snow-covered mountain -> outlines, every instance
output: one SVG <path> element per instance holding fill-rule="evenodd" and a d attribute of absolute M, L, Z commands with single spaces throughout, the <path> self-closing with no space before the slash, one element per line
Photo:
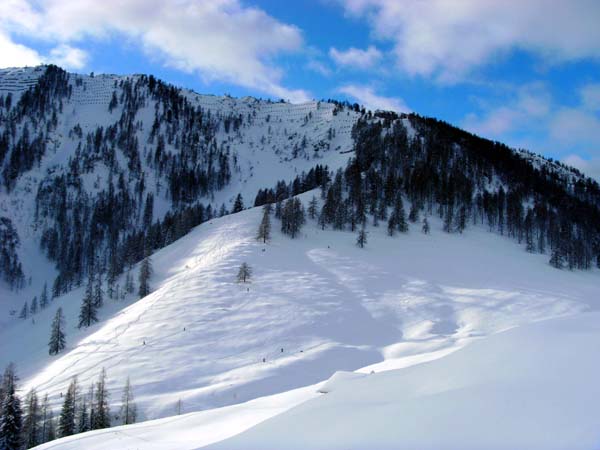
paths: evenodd
<path fill-rule="evenodd" d="M 525 237 L 529 250 L 560 252 L 556 266 L 588 268 L 600 259 L 597 225 L 600 187 L 577 171 L 524 151 L 517 151 L 470 135 L 438 121 L 388 112 L 368 113 L 357 105 L 318 101 L 301 104 L 201 95 L 165 84 L 151 76 L 75 75 L 53 66 L 0 70 L 0 158 L 2 189 L 0 193 L 3 244 L 0 274 L 11 288 L 22 291 L 26 299 L 41 293 L 44 282 L 53 298 L 66 293 L 97 272 L 107 277 L 112 293 L 116 277 L 146 255 L 173 242 L 201 222 L 233 210 L 236 196 L 241 195 L 246 206 L 275 202 L 316 187 L 333 188 L 325 218 L 337 230 L 366 219 L 365 211 L 387 221 L 377 195 L 390 207 L 396 191 L 411 201 L 415 214 L 435 209 L 448 223 L 445 229 L 464 230 L 471 215 L 474 222 L 487 220 L 490 228 L 517 238 L 520 244 Z M 53 265 L 39 260 L 40 248 Z M 21 305 L 5 305 L 16 314 Z M 342 190 L 351 193 L 345 206 Z"/>
<path fill-rule="evenodd" d="M 57 293 L 63 293 L 79 283 L 94 258 L 124 258 L 123 239 L 156 220 L 162 220 L 169 211 L 181 211 L 199 200 L 216 214 L 224 207 L 230 210 L 235 196 L 242 192 L 246 204 L 251 206 L 259 189 L 274 186 L 279 179 L 288 182 L 317 165 L 344 166 L 352 147 L 351 130 L 359 114 L 350 109 L 338 114 L 336 104 L 318 102 L 296 105 L 247 98 L 241 99 L 203 95 L 165 85 L 151 77 L 101 75 L 97 76 L 71 75 L 51 67 L 0 70 L 1 130 L 0 156 L 4 189 L 0 194 L 0 214 L 11 221 L 21 243 L 18 253 L 22 273 L 5 277 L 12 285 L 23 285 L 26 299 L 38 295 L 46 281 L 50 292 L 58 274 Z M 76 248 L 103 245 L 114 246 L 110 254 L 89 256 L 92 251 L 80 251 Z M 40 242 L 59 270 L 38 261 Z M 72 229 L 81 229 L 80 242 L 73 240 Z M 2 308 L 20 309 L 20 305 L 3 303 Z M 109 209 L 118 222 L 106 217 Z M 101 241 L 92 244 L 94 233 Z M 121 272 L 124 267 L 114 267 L 113 272 Z M 114 238 L 106 238 L 111 228 Z M 5 293 L 4 298 L 16 298 Z"/>
<path fill-rule="evenodd" d="M 298 413 L 299 424 L 311 424 L 310 414 L 326 423 L 347 401 L 371 411 L 368 398 L 347 393 L 377 390 L 379 399 L 410 400 L 415 416 L 448 406 L 445 399 L 419 411 L 419 400 L 430 392 L 452 392 L 464 388 L 470 397 L 480 383 L 491 383 L 488 378 L 461 379 L 458 374 L 487 352 L 487 336 L 532 322 L 596 310 L 600 284 L 600 187 L 578 171 L 524 151 L 515 151 L 431 119 L 388 112 L 368 112 L 356 105 L 327 101 L 302 104 L 201 95 L 160 82 L 151 76 L 77 75 L 47 66 L 0 70 L 0 234 L 3 245 L 0 292 L 0 366 L 16 362 L 23 394 L 34 387 L 58 413 L 72 378 L 77 377 L 82 397 L 104 367 L 114 424 L 126 378 L 132 379 L 140 420 L 159 419 L 181 413 L 203 412 L 136 426 L 131 433 L 118 428 L 71 438 L 69 448 L 196 448 L 223 440 L 302 403 L 299 408 L 232 443 L 230 448 L 283 448 L 287 438 L 275 431 Z M 88 287 L 104 292 L 97 323 L 79 328 L 81 306 Z M 50 325 L 60 307 L 66 320 L 66 348 L 52 356 L 47 353 Z M 370 423 L 347 414 L 343 418 L 357 430 L 340 444 L 373 442 Z M 240 209 L 239 196 L 246 207 L 277 203 L 271 216 L 272 235 L 266 244 L 256 236 L 264 214 L 262 208 Z M 138 298 L 138 277 L 143 258 L 152 258 L 151 294 Z M 306 448 L 336 448 L 330 434 L 309 432 Z M 394 384 L 430 378 L 418 395 L 394 391 Z M 339 371 L 365 374 L 392 370 L 389 376 L 338 375 L 323 387 L 321 383 Z M 238 283 L 236 276 L 243 262 L 253 270 L 249 283 Z M 513 372 L 501 372 L 509 378 L 532 377 L 516 362 Z M 294 215 L 294 196 L 307 212 L 304 222 Z M 597 343 L 598 330 L 584 317 L 591 343 Z M 489 363 L 491 367 L 511 365 L 506 354 Z M 529 331 L 499 339 L 508 347 Z M 393 412 L 373 406 L 375 417 Z M 191 427 L 181 440 L 169 438 Z M 528 359 L 525 348 L 513 361 Z M 424 449 L 436 442 L 415 440 Z M 45 284 L 49 302 L 41 308 Z"/>

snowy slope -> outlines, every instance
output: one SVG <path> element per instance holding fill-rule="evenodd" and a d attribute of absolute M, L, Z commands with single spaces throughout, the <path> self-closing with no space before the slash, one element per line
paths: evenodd
<path fill-rule="evenodd" d="M 27 67 L 23 68 L 10 68 L 0 69 L 0 95 L 5 95 L 10 94 L 15 102 L 20 98 L 21 94 L 36 84 L 39 77 L 43 74 L 44 70 L 43 66 L 31 68 Z"/>
<path fill-rule="evenodd" d="M 217 147 L 228 148 L 234 161 L 231 181 L 225 188 L 199 200 L 217 210 L 223 203 L 230 209 L 236 195 L 242 192 L 246 206 L 252 205 L 259 189 L 272 188 L 278 180 L 290 181 L 296 176 L 318 164 L 325 165 L 334 170 L 345 165 L 352 147 L 351 129 L 360 114 L 350 111 L 334 114 L 334 104 L 314 101 L 302 104 L 277 103 L 248 97 L 240 99 L 199 94 L 182 88 L 179 92 L 194 105 L 215 116 L 238 115 L 244 118 L 243 124 L 237 131 L 226 132 L 222 125 L 217 131 L 215 138 Z M 39 164 L 20 176 L 10 194 L 0 186 L 0 216 L 9 217 L 18 231 L 21 242 L 18 252 L 28 285 L 19 292 L 11 292 L 4 283 L 0 283 L 0 324 L 14 320 L 9 311 L 18 312 L 24 301 L 29 301 L 40 292 L 45 281 L 50 288 L 57 273 L 52 264 L 43 257 L 39 248 L 41 224 L 35 222 L 35 200 L 39 185 L 49 173 L 56 175 L 67 171 L 69 159 L 74 157 L 79 144 L 99 127 L 107 128 L 119 121 L 123 106 L 119 105 L 111 112 L 108 107 L 114 91 L 119 95 L 123 92 L 119 84 L 128 80 L 133 82 L 141 76 L 95 75 L 69 74 L 69 84 L 72 89 L 71 97 L 63 101 L 62 111 L 57 118 L 57 126 L 48 139 L 48 149 Z M 148 99 L 135 115 L 139 128 L 135 134 L 140 143 L 141 163 L 147 192 L 154 194 L 154 220 L 160 219 L 174 207 L 164 186 L 165 180 L 159 180 L 155 170 L 148 166 L 147 156 L 157 145 L 148 143 L 155 114 L 155 103 Z M 32 86 L 44 72 L 44 66 L 32 68 L 0 69 L 0 95 L 11 94 L 13 106 L 27 88 Z M 97 162 L 92 172 L 82 175 L 85 191 L 91 198 L 107 186 L 109 173 L 105 165 Z M 118 151 L 116 157 L 122 167 L 127 167 L 127 159 Z M 83 140 L 72 134 L 76 124 L 82 128 Z M 179 150 L 167 141 L 165 151 L 177 154 Z M 135 180 L 128 180 L 132 190 Z"/>
<path fill-rule="evenodd" d="M 330 393 L 305 403 L 219 445 L 208 447 L 216 449 L 358 449 L 372 448 L 385 449 L 560 449 L 598 449 L 600 409 L 596 400 L 600 394 L 600 365 L 594 356 L 600 344 L 600 314 L 594 313 L 526 326 L 473 343 L 464 349 L 437 361 L 405 369 L 343 380 L 334 384 Z"/>
<path fill-rule="evenodd" d="M 219 409 L 188 414 L 130 426 L 90 432 L 43 445 L 39 449 L 142 449 L 179 450 L 200 448 L 257 450 L 284 449 L 498 449 L 514 448 L 572 450 L 597 448 L 600 436 L 597 425 L 600 415 L 600 409 L 594 399 L 600 395 L 600 367 L 594 355 L 600 343 L 600 314 L 596 312 L 540 322 L 513 329 L 473 343 L 458 352 L 435 361 L 388 372 L 362 375 L 338 373 L 327 383 Z M 328 394 L 317 394 L 325 387 Z M 210 444 L 235 436 L 215 445 Z"/>
<path fill-rule="evenodd" d="M 0 332 L 3 348 L 0 365 L 16 359 L 25 389 L 36 386 L 40 393 L 49 392 L 56 408 L 69 380 L 76 374 L 84 387 L 97 377 L 101 367 L 107 368 L 113 405 L 118 405 L 121 389 L 127 376 L 132 378 L 143 419 L 171 416 L 180 398 L 185 412 L 229 405 L 322 381 L 338 370 L 381 370 L 405 366 L 453 352 L 473 339 L 539 319 L 574 313 L 593 307 L 598 293 L 597 272 L 557 272 L 544 263 L 543 256 L 525 254 L 506 240 L 475 227 L 463 236 L 442 234 L 440 224 L 432 221 L 434 233 L 428 237 L 413 229 L 408 235 L 390 239 L 382 229 L 371 229 L 369 245 L 364 249 L 356 248 L 354 233 L 322 231 L 312 222 L 303 229 L 304 236 L 294 241 L 276 232 L 272 243 L 263 245 L 254 239 L 261 212 L 254 208 L 201 225 L 184 238 L 154 255 L 154 293 L 124 309 L 121 303 L 111 303 L 102 310 L 102 321 L 84 332 L 75 328 L 82 290 L 76 290 L 54 302 L 44 313 L 50 318 L 59 305 L 65 309 L 68 326 L 68 351 L 55 358 L 47 356 L 48 321 L 41 317 L 35 324 L 16 322 Z M 255 269 L 252 283 L 243 286 L 234 282 L 237 268 L 245 260 Z"/>
<path fill-rule="evenodd" d="M 91 450 L 112 449 L 177 450 L 194 449 L 215 443 L 236 435 L 264 421 L 312 398 L 319 397 L 317 384 L 306 387 L 249 401 L 245 403 L 214 409 L 169 417 L 126 426 L 113 427 L 108 429 L 85 433 L 51 442 L 35 448 L 40 449 L 82 449 Z"/>

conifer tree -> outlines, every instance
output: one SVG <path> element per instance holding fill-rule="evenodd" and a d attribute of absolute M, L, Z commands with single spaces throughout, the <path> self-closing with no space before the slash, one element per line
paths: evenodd
<path fill-rule="evenodd" d="M 132 274 L 131 273 L 131 269 L 129 269 L 126 275 L 125 285 L 124 290 L 125 288 L 126 293 L 131 294 L 135 291 L 135 288 Z"/>
<path fill-rule="evenodd" d="M 76 430 L 76 406 L 78 391 L 77 378 L 74 376 L 67 390 L 59 418 L 58 430 L 60 438 L 61 437 L 69 436 L 75 434 Z"/>
<path fill-rule="evenodd" d="M 30 313 L 33 315 L 37 313 L 38 309 L 38 301 L 37 296 L 34 296 L 31 303 L 30 309 Z"/>
<path fill-rule="evenodd" d="M 29 314 L 29 309 L 28 304 L 26 301 L 23 306 L 19 315 L 19 318 L 24 320 L 27 319 L 27 318 Z"/>
<path fill-rule="evenodd" d="M 401 194 L 397 194 L 394 209 L 392 215 L 394 218 L 395 224 L 399 232 L 404 233 L 408 231 L 408 222 L 407 224 L 404 208 Z"/>
<path fill-rule="evenodd" d="M 55 436 L 54 427 L 54 417 L 52 409 L 50 408 L 48 394 L 46 393 L 42 404 L 40 422 L 41 422 L 40 439 L 42 443 L 48 442 L 54 440 Z"/>
<path fill-rule="evenodd" d="M 146 229 L 147 229 L 151 226 L 153 217 L 153 213 L 154 197 L 153 193 L 148 193 L 147 196 L 144 210 L 143 219 L 143 224 Z"/>
<path fill-rule="evenodd" d="M 304 209 L 301 202 L 298 198 L 291 198 L 286 201 L 281 214 L 281 231 L 285 234 L 287 234 L 294 239 L 298 234 L 302 225 L 305 223 L 305 216 Z"/>
<path fill-rule="evenodd" d="M 388 218 L 387 231 L 389 236 L 393 236 L 395 232 L 396 228 L 396 223 L 394 215 L 393 214 Z"/>
<path fill-rule="evenodd" d="M 130 382 L 130 378 L 127 376 L 126 384 L 124 388 L 122 399 L 121 410 L 121 415 L 124 425 L 132 424 L 136 422 L 137 416 L 137 407 L 134 400 L 133 389 Z"/>
<path fill-rule="evenodd" d="M 88 402 L 87 397 L 85 394 L 81 396 L 81 398 L 78 409 L 76 428 L 78 433 L 86 432 L 90 430 L 90 421 L 88 407 Z"/>
<path fill-rule="evenodd" d="M 89 405 L 89 429 L 92 429 L 92 424 L 95 423 L 96 411 L 96 407 L 95 403 L 96 399 L 95 394 L 95 384 L 93 381 L 90 385 L 88 393 Z"/>
<path fill-rule="evenodd" d="M 116 93 L 116 91 L 113 91 L 112 95 L 111 100 L 109 103 L 108 109 L 110 113 L 118 106 L 118 101 Z"/>
<path fill-rule="evenodd" d="M 265 244 L 271 237 L 271 227 L 269 209 L 263 206 L 263 216 L 260 224 L 258 229 L 257 240 L 262 240 Z"/>
<path fill-rule="evenodd" d="M 66 341 L 65 336 L 65 324 L 64 317 L 62 311 L 62 307 L 59 307 L 56 313 L 51 326 L 51 330 L 49 344 L 49 355 L 55 355 L 65 348 Z"/>
<path fill-rule="evenodd" d="M 40 307 L 41 309 L 45 309 L 48 305 L 49 300 L 48 297 L 47 283 L 44 283 L 44 286 L 42 292 L 40 296 Z"/>
<path fill-rule="evenodd" d="M 408 220 L 413 223 L 414 223 L 418 222 L 419 218 L 419 210 L 416 201 L 413 201 L 411 205 L 410 211 L 409 213 Z"/>
<path fill-rule="evenodd" d="M 243 200 L 241 193 L 239 193 L 236 198 L 234 204 L 232 211 L 232 213 L 237 213 L 243 210 L 244 209 L 244 205 Z"/>
<path fill-rule="evenodd" d="M 535 250 L 533 230 L 534 222 L 534 217 L 533 210 L 529 207 L 525 217 L 524 224 L 524 229 L 526 245 L 526 251 L 532 254 Z"/>
<path fill-rule="evenodd" d="M 238 282 L 243 282 L 243 283 L 247 282 L 250 278 L 252 274 L 252 271 L 249 265 L 245 262 L 240 266 L 237 277 Z"/>
<path fill-rule="evenodd" d="M 375 212 L 373 215 L 373 219 L 372 224 L 374 227 L 378 227 L 379 225 L 379 219 L 377 214 Z"/>
<path fill-rule="evenodd" d="M 86 289 L 85 295 L 82 301 L 80 310 L 78 328 L 90 326 L 98 321 L 97 314 L 96 306 L 94 301 L 93 284 L 93 280 L 90 276 Z"/>
<path fill-rule="evenodd" d="M 140 299 L 150 294 L 150 288 L 149 281 L 152 274 L 152 267 L 151 260 L 148 255 L 142 262 L 140 266 L 139 277 L 139 288 L 138 292 Z"/>
<path fill-rule="evenodd" d="M 454 230 L 452 226 L 454 214 L 452 205 L 450 205 L 446 208 L 446 212 L 443 219 L 443 230 L 448 233 L 450 233 Z"/>
<path fill-rule="evenodd" d="M 110 413 L 108 401 L 109 394 L 106 388 L 106 370 L 103 368 L 95 387 L 95 400 L 94 405 L 95 409 L 92 423 L 91 424 L 91 429 L 96 430 L 110 427 Z"/>
<path fill-rule="evenodd" d="M 318 217 L 318 223 L 322 230 L 325 230 L 327 223 L 327 218 L 325 210 L 325 207 L 322 207 Z"/>
<path fill-rule="evenodd" d="M 25 414 L 23 422 L 23 438 L 26 448 L 32 448 L 42 443 L 42 435 L 40 427 L 41 417 L 37 394 L 35 389 L 31 389 L 26 398 L 25 405 Z"/>
<path fill-rule="evenodd" d="M 109 299 L 113 300 L 114 299 L 118 300 L 118 296 L 117 296 L 115 291 L 116 287 L 115 285 L 114 278 L 112 277 L 107 277 L 106 283 L 106 293 Z"/>
<path fill-rule="evenodd" d="M 550 265 L 554 267 L 554 268 L 561 269 L 564 267 L 564 260 L 562 255 L 558 246 L 556 246 L 552 249 L 551 253 L 551 257 L 549 261 Z"/>
<path fill-rule="evenodd" d="M 102 307 L 104 299 L 103 300 L 102 281 L 102 277 L 100 273 L 98 273 L 95 278 L 95 282 L 94 293 L 93 299 L 95 308 L 98 309 Z"/>
<path fill-rule="evenodd" d="M 423 219 L 422 226 L 422 230 L 423 234 L 429 234 L 430 232 L 430 227 L 426 216 Z"/>
<path fill-rule="evenodd" d="M 363 225 L 359 231 L 358 234 L 356 243 L 360 248 L 364 248 L 367 242 L 367 232 L 366 232 L 364 224 Z"/>
<path fill-rule="evenodd" d="M 311 220 L 315 219 L 317 215 L 317 212 L 318 204 L 316 196 L 313 195 L 309 203 L 308 210 L 307 208 L 308 215 Z"/>
<path fill-rule="evenodd" d="M 60 273 L 55 279 L 53 283 L 52 290 L 52 297 L 53 299 L 58 297 L 61 293 L 62 286 L 61 285 L 61 280 Z"/>
<path fill-rule="evenodd" d="M 457 220 L 456 228 L 459 233 L 461 233 L 465 230 L 467 221 L 467 213 L 466 208 L 464 205 L 460 207 L 458 215 Z"/>
<path fill-rule="evenodd" d="M 22 442 L 22 415 L 21 402 L 16 392 L 17 388 L 16 384 L 17 378 L 12 362 L 5 371 L 2 382 L 2 391 L 0 397 L 2 402 L 0 409 L 0 449 L 5 450 L 21 450 Z"/>
<path fill-rule="evenodd" d="M 379 202 L 376 214 L 378 220 L 385 220 L 389 217 L 387 217 L 388 212 L 387 210 L 387 206 L 384 200 L 379 201 Z"/>
<path fill-rule="evenodd" d="M 0 417 L 2 414 L 2 407 L 4 399 L 4 395 L 8 390 L 8 385 L 13 382 L 16 378 L 15 370 L 15 366 L 13 362 L 9 363 L 0 379 Z"/>

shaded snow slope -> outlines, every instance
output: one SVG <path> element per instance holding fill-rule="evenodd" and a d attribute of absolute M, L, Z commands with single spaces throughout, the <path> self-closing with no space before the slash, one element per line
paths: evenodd
<path fill-rule="evenodd" d="M 600 437 L 597 424 L 600 418 L 600 409 L 595 400 L 600 394 L 600 365 L 594 356 L 600 343 L 600 313 L 595 312 L 530 324 L 479 340 L 450 355 L 432 362 L 403 369 L 365 375 L 337 373 L 326 383 L 255 400 L 238 405 L 77 435 L 43 445 L 39 449 L 88 450 L 114 449 L 179 450 L 203 448 L 235 450 L 340 449 L 502 449 L 514 448 L 572 450 L 597 448 Z"/>
<path fill-rule="evenodd" d="M 367 248 L 355 247 L 355 233 L 321 230 L 310 220 L 299 239 L 292 240 L 275 231 L 272 243 L 264 245 L 254 239 L 262 211 L 254 208 L 201 225 L 184 238 L 153 255 L 155 275 L 152 281 L 153 293 L 123 309 L 123 304 L 108 302 L 101 314 L 103 320 L 85 331 L 75 329 L 82 290 L 76 290 L 54 302 L 44 313 L 50 317 L 59 305 L 65 309 L 68 326 L 68 349 L 56 358 L 47 356 L 48 320 L 38 319 L 36 324 L 18 322 L 1 331 L 0 365 L 16 360 L 25 389 L 36 386 L 40 394 L 48 392 L 57 408 L 71 378 L 76 374 L 84 387 L 97 377 L 102 367 L 106 367 L 114 413 L 127 375 L 131 377 L 143 420 L 172 415 L 181 398 L 184 413 L 233 404 L 323 381 L 339 370 L 386 370 L 436 358 L 460 348 L 470 340 L 539 319 L 578 312 L 593 307 L 599 291 L 596 272 L 559 272 L 546 265 L 543 256 L 526 254 L 507 240 L 474 227 L 461 236 L 442 233 L 440 224 L 432 220 L 432 234 L 426 237 L 413 227 L 409 234 L 390 238 L 382 228 L 371 228 Z M 238 266 L 246 260 L 255 271 L 251 284 L 235 283 Z"/>
<path fill-rule="evenodd" d="M 313 385 L 267 397 L 263 397 L 244 403 L 210 410 L 191 413 L 125 426 L 120 426 L 81 434 L 61 439 L 36 447 L 36 449 L 77 449 L 94 450 L 107 449 L 132 450 L 136 449 L 153 450 L 191 450 L 224 440 L 248 429 L 265 420 L 319 395 L 316 391 L 317 386 Z"/>
<path fill-rule="evenodd" d="M 326 395 L 309 401 L 246 432 L 211 448 L 232 450 L 309 449 L 464 449 L 595 449 L 600 441 L 600 407 L 596 400 L 600 395 L 600 364 L 594 355 L 600 345 L 600 313 L 593 313 L 541 322 L 489 337 L 437 361 L 408 368 L 370 375 L 360 378 L 340 379 Z"/>

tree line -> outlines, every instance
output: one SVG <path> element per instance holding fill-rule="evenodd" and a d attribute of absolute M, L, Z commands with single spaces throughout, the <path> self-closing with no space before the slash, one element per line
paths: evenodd
<path fill-rule="evenodd" d="M 300 175 L 291 183 L 280 182 L 273 188 L 259 191 L 254 205 L 274 203 L 276 217 L 282 219 L 282 232 L 295 237 L 305 219 L 301 202 L 290 197 L 320 186 L 322 206 L 318 212 L 316 198 L 309 205 L 309 217 L 316 219 L 322 228 L 359 231 L 359 246 L 365 246 L 367 236 L 363 226 L 369 221 L 376 227 L 385 222 L 389 236 L 408 232 L 410 223 L 421 222 L 421 230 L 426 234 L 431 232 L 427 216 L 437 215 L 443 223 L 443 230 L 448 233 L 462 233 L 471 225 L 486 226 L 489 231 L 512 238 L 529 252 L 548 254 L 552 267 L 585 270 L 595 265 L 600 267 L 600 188 L 598 183 L 563 165 L 538 157 L 534 165 L 531 154 L 515 151 L 499 143 L 486 140 L 433 119 L 425 119 L 413 114 L 401 116 L 388 113 L 376 115 L 366 114 L 353 127 L 354 154 L 345 167 L 333 173 L 324 168 Z M 407 199 L 411 205 L 407 211 L 404 206 Z M 409 138 L 407 125 L 414 131 Z"/>
<path fill-rule="evenodd" d="M 21 289 L 25 284 L 25 276 L 17 253 L 17 249 L 20 245 L 20 240 L 16 230 L 10 219 L 6 217 L 0 217 L 0 279 L 4 280 L 11 289 Z"/>
<path fill-rule="evenodd" d="M 55 263 L 59 273 L 52 288 L 52 294 L 56 296 L 82 285 L 94 267 L 110 279 L 123 272 L 125 264 L 137 263 L 147 256 L 144 251 L 169 243 L 189 231 L 190 215 L 197 211 L 199 197 L 209 196 L 229 183 L 235 162 L 228 145 L 218 143 L 215 136 L 219 129 L 234 133 L 245 120 L 241 115 L 214 114 L 192 104 L 180 90 L 153 77 L 144 75 L 115 80 L 108 111 L 114 118 L 113 122 L 85 132 L 79 124 L 74 125 L 63 145 L 74 148 L 73 154 L 65 166 L 50 168 L 39 183 L 35 197 L 35 226 L 40 230 L 42 251 Z M 56 66 L 48 65 L 35 85 L 14 102 L 12 96 L 0 97 L 0 180 L 10 193 L 19 176 L 39 164 L 54 142 L 52 135 L 74 88 L 85 89 L 85 82 L 79 75 L 71 75 Z M 14 287 L 22 286 L 24 278 L 16 253 L 7 248 L 0 248 L 0 275 Z M 173 212 L 160 223 L 155 223 L 154 196 L 161 193 L 172 202 Z M 147 132 L 138 118 L 139 109 L 152 105 L 155 116 Z M 86 188 L 85 178 L 94 172 L 102 165 L 108 175 L 105 180 L 96 180 L 94 189 Z M 153 225 L 152 236 L 139 249 L 139 234 Z M 148 173 L 154 175 L 150 185 Z"/>
<path fill-rule="evenodd" d="M 111 415 L 109 392 L 106 387 L 107 375 L 103 368 L 97 380 L 91 384 L 86 392 L 82 392 L 76 376 L 72 379 L 64 396 L 61 392 L 62 406 L 57 417 L 51 406 L 48 394 L 43 395 L 41 402 L 35 388 L 31 389 L 22 400 L 18 393 L 18 378 L 14 364 L 10 363 L 5 370 L 0 385 L 0 450 L 19 450 L 31 448 L 52 440 L 88 431 L 107 428 L 115 424 L 134 424 L 138 416 L 132 385 L 128 377 L 122 395 L 118 414 Z"/>

